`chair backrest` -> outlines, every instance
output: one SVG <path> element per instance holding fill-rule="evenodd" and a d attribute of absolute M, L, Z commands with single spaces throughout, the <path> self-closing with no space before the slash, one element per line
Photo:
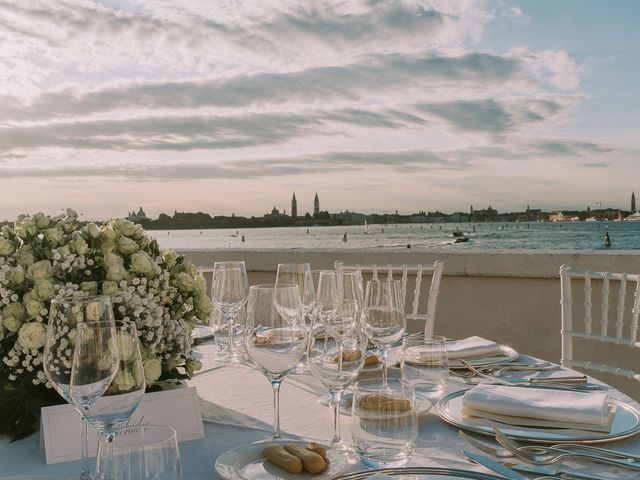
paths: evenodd
<path fill-rule="evenodd" d="M 640 343 L 637 339 L 640 308 L 640 275 L 636 274 L 585 271 L 577 270 L 564 264 L 560 269 L 561 290 L 562 340 L 562 355 L 561 362 L 562 366 L 584 368 L 612 374 L 640 381 L 640 373 L 623 368 L 613 367 L 603 363 L 576 358 L 574 354 L 574 337 L 633 348 L 640 348 Z M 579 280 L 583 286 L 583 322 L 574 322 L 574 309 L 572 293 L 572 280 Z M 592 295 L 594 289 L 600 291 L 599 297 Z M 628 292 L 633 295 L 632 299 L 627 297 Z M 625 318 L 630 321 L 625 325 Z M 599 321 L 599 326 L 593 323 Z M 595 310 L 600 310 L 593 313 L 595 303 Z"/>
<path fill-rule="evenodd" d="M 400 280 L 401 282 L 407 320 L 425 322 L 424 333 L 428 336 L 433 335 L 436 317 L 436 310 L 441 278 L 443 273 L 444 263 L 438 260 L 431 264 L 401 265 L 345 265 L 339 261 L 335 261 L 335 268 L 338 272 L 348 269 L 356 269 L 365 278 L 370 278 L 374 280 L 393 279 Z M 425 308 L 421 308 L 422 289 L 421 285 L 424 275 L 431 275 L 431 283 Z M 413 291 L 410 308 L 408 301 L 408 292 L 413 285 Z"/>

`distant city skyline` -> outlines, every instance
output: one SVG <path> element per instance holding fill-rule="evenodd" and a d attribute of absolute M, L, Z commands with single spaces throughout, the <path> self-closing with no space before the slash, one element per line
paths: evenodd
<path fill-rule="evenodd" d="M 296 192 L 298 216 L 313 212 L 313 195 L 318 192 L 322 210 L 368 212 L 467 211 L 469 206 L 519 212 L 528 206 L 544 210 L 629 209 L 631 192 L 640 190 L 640 32 L 640 2 L 593 0 L 487 1 L 410 0 L 385 2 L 288 0 L 221 2 L 166 1 L 0 0 L 0 181 L 0 220 L 40 210 L 53 215 L 68 207 L 96 219 L 121 216 L 142 206 L 150 218 L 173 210 L 247 216 L 261 215 L 275 207 L 289 211 L 292 192 Z"/>

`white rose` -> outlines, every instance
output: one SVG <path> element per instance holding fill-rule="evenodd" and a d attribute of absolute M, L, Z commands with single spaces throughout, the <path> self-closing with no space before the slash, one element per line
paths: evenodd
<path fill-rule="evenodd" d="M 98 291 L 98 286 L 97 282 L 93 281 L 89 281 L 85 282 L 81 282 L 80 286 L 80 290 L 84 292 L 86 292 L 91 295 L 97 295 Z"/>
<path fill-rule="evenodd" d="M 138 252 L 133 254 L 131 258 L 131 267 L 134 272 L 142 274 L 148 277 L 152 277 L 155 276 L 155 270 L 156 264 L 146 252 Z"/>
<path fill-rule="evenodd" d="M 115 240 L 117 237 L 117 232 L 109 225 L 108 225 L 103 228 L 101 235 L 103 239 L 108 240 Z"/>
<path fill-rule="evenodd" d="M 118 252 L 125 255 L 129 255 L 138 252 L 139 248 L 136 242 L 127 237 L 123 236 L 118 239 L 117 246 Z"/>
<path fill-rule="evenodd" d="M 17 221 L 15 229 L 16 233 L 20 238 L 25 239 L 30 236 L 34 236 L 37 232 L 37 227 L 35 223 L 32 219 L 25 218 L 18 223 Z"/>
<path fill-rule="evenodd" d="M 198 360 L 191 358 L 186 361 L 185 365 L 185 369 L 188 375 L 192 376 L 194 372 L 201 369 L 202 367 L 202 362 Z"/>
<path fill-rule="evenodd" d="M 206 290 L 206 281 L 203 276 L 199 275 L 195 278 L 195 293 L 198 294 L 204 294 Z"/>
<path fill-rule="evenodd" d="M 131 237 L 135 240 L 140 240 L 144 235 L 144 228 L 140 225 L 139 224 L 135 224 L 133 234 L 132 232 Z"/>
<path fill-rule="evenodd" d="M 124 265 L 124 261 L 123 258 L 116 254 L 112 253 L 108 253 L 104 255 L 103 261 L 105 268 L 108 268 L 114 266 L 120 266 Z"/>
<path fill-rule="evenodd" d="M 62 245 L 64 246 L 60 247 L 57 249 L 56 250 L 61 256 L 65 258 L 69 256 L 71 253 L 71 251 L 68 245 Z"/>
<path fill-rule="evenodd" d="M 185 267 L 184 271 L 193 277 L 196 278 L 199 274 L 197 267 L 192 263 L 190 262 L 185 262 L 184 267 L 185 265 Z"/>
<path fill-rule="evenodd" d="M 45 345 L 46 333 L 44 325 L 39 322 L 31 322 L 29 323 L 25 323 L 20 329 L 18 335 L 18 342 L 25 348 L 34 349 L 38 349 Z"/>
<path fill-rule="evenodd" d="M 94 223 L 91 223 L 87 224 L 86 229 L 89 234 L 91 238 L 95 239 L 99 237 L 101 232 L 100 231 L 99 227 Z"/>
<path fill-rule="evenodd" d="M 119 289 L 118 284 L 114 281 L 104 281 L 102 285 L 102 292 L 104 295 L 111 296 L 116 293 Z"/>
<path fill-rule="evenodd" d="M 132 335 L 125 331 L 119 330 L 118 333 L 118 343 L 120 355 L 121 360 L 126 361 L 132 358 L 136 347 L 136 340 Z"/>
<path fill-rule="evenodd" d="M 25 277 L 25 273 L 23 268 L 19 266 L 12 269 L 11 270 L 9 275 L 9 279 L 12 284 L 17 285 L 21 285 L 24 281 Z"/>
<path fill-rule="evenodd" d="M 3 323 L 7 330 L 14 333 L 18 332 L 22 324 L 22 321 L 12 316 L 4 316 L 4 318 Z"/>
<path fill-rule="evenodd" d="M 170 371 L 176 368 L 179 364 L 179 358 L 173 355 L 172 355 L 167 359 L 165 361 L 165 365 L 167 370 Z"/>
<path fill-rule="evenodd" d="M 143 361 L 143 367 L 146 381 L 149 383 L 152 383 L 156 381 L 160 378 L 162 371 L 162 363 L 160 359 L 155 357 L 150 357 Z"/>
<path fill-rule="evenodd" d="M 206 294 L 200 294 L 195 296 L 194 301 L 194 305 L 196 312 L 197 317 L 201 320 L 208 320 L 212 312 L 212 306 L 211 301 Z"/>
<path fill-rule="evenodd" d="M 110 267 L 106 271 L 106 280 L 118 282 L 126 278 L 127 272 L 123 265 L 115 265 Z"/>
<path fill-rule="evenodd" d="M 37 296 L 41 300 L 47 300 L 51 299 L 54 295 L 54 290 L 52 282 L 46 279 L 43 279 L 36 282 L 33 290 Z"/>
<path fill-rule="evenodd" d="M 0 238 L 0 255 L 5 256 L 11 255 L 14 251 L 15 250 L 14 246 L 12 242 L 4 238 Z"/>
<path fill-rule="evenodd" d="M 33 318 L 39 315 L 41 310 L 44 308 L 44 304 L 36 299 L 32 298 L 28 299 L 25 298 L 24 302 L 26 307 L 26 311 L 29 317 L 29 318 Z"/>
<path fill-rule="evenodd" d="M 61 243 L 63 238 L 63 234 L 61 230 L 57 228 L 53 227 L 55 228 L 50 228 L 46 229 L 44 233 L 45 237 L 49 242 L 49 243 L 53 245 L 57 245 Z"/>
<path fill-rule="evenodd" d="M 101 251 L 105 254 L 115 251 L 116 247 L 116 244 L 114 240 L 108 239 L 104 239 L 101 244 L 100 247 Z"/>
<path fill-rule="evenodd" d="M 82 255 L 86 254 L 89 248 L 87 242 L 81 236 L 77 236 L 77 237 L 70 241 L 69 246 L 70 244 L 71 249 L 77 253 L 78 255 Z"/>
<path fill-rule="evenodd" d="M 23 267 L 27 267 L 31 265 L 35 262 L 34 253 L 33 249 L 31 245 L 23 245 L 18 251 L 17 261 L 19 265 Z"/>
<path fill-rule="evenodd" d="M 178 256 L 177 252 L 171 249 L 166 249 L 162 251 L 162 259 L 165 264 L 169 269 L 173 267 L 176 263 Z"/>
<path fill-rule="evenodd" d="M 114 382 L 120 391 L 126 391 L 131 389 L 137 385 L 134 378 L 128 370 L 119 369 L 115 377 Z"/>
<path fill-rule="evenodd" d="M 19 320 L 23 320 L 25 316 L 26 311 L 22 304 L 17 302 L 12 302 L 3 308 L 2 313 L 5 318 L 11 316 Z"/>
<path fill-rule="evenodd" d="M 120 225 L 119 226 L 119 230 L 121 234 L 125 236 L 130 237 L 134 234 L 135 230 L 135 225 L 133 222 L 127 221 L 126 220 Z"/>
<path fill-rule="evenodd" d="M 37 212 L 39 213 L 34 214 L 32 218 L 33 221 L 38 229 L 45 229 L 49 226 L 50 220 L 41 212 Z"/>
<path fill-rule="evenodd" d="M 176 280 L 176 284 L 180 290 L 187 293 L 192 293 L 195 289 L 195 284 L 196 286 L 195 280 L 192 276 L 188 274 L 183 272 L 183 273 L 178 274 Z"/>
<path fill-rule="evenodd" d="M 35 281 L 49 277 L 51 272 L 51 263 L 47 260 L 42 260 L 30 265 L 27 269 L 27 277 L 35 282 Z"/>

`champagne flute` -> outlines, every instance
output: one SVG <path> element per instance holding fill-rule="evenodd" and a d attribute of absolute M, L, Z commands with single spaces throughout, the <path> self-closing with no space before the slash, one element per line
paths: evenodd
<path fill-rule="evenodd" d="M 401 294 L 401 283 L 397 280 L 386 280 L 384 281 L 369 281 L 366 288 L 365 301 L 362 316 L 362 326 L 365 334 L 381 351 L 383 366 L 383 385 L 387 385 L 388 372 L 387 359 L 391 346 L 402 338 L 406 328 L 406 321 L 403 300 Z"/>
<path fill-rule="evenodd" d="M 277 268 L 276 285 L 287 284 L 293 284 L 298 286 L 301 296 L 302 305 L 305 324 L 308 331 L 312 326 L 315 303 L 315 291 L 313 279 L 309 263 L 301 263 L 297 264 L 285 263 L 280 263 Z M 295 373 L 302 373 L 306 366 L 306 362 L 302 361 L 296 366 Z"/>
<path fill-rule="evenodd" d="M 347 301 L 336 316 L 340 319 L 325 329 L 323 335 L 313 336 L 309 339 L 308 361 L 311 372 L 328 390 L 331 396 L 331 403 L 333 410 L 333 435 L 331 447 L 341 450 L 348 450 L 341 438 L 339 416 L 340 400 L 345 389 L 354 382 L 364 365 L 367 341 L 357 326 L 355 312 L 354 301 Z"/>
<path fill-rule="evenodd" d="M 76 339 L 76 347 L 73 360 L 70 387 L 70 395 L 76 408 L 81 407 L 83 416 L 105 439 L 108 445 L 112 444 L 116 434 L 116 430 L 127 422 L 141 401 L 145 392 L 146 384 L 137 331 L 135 324 L 127 322 L 116 322 L 116 347 L 109 350 L 101 350 L 94 348 L 91 339 L 107 335 L 105 327 L 89 325 L 80 325 Z M 117 371 L 103 394 L 99 396 L 95 381 L 95 369 L 100 367 L 115 356 L 117 363 Z M 105 473 L 107 479 L 112 478 Z M 110 471 L 105 466 L 105 472 Z"/>
<path fill-rule="evenodd" d="M 227 261 L 223 262 L 215 262 L 212 283 L 212 296 L 215 306 L 220 309 L 228 328 L 229 344 L 229 357 L 231 362 L 242 362 L 241 356 L 238 352 L 234 340 L 235 321 L 240 311 L 245 305 L 247 300 L 248 286 L 248 280 L 244 261 Z"/>
<path fill-rule="evenodd" d="M 273 440 L 281 439 L 279 412 L 279 391 L 281 383 L 289 372 L 295 368 L 306 347 L 306 337 L 299 290 L 297 285 L 284 284 L 286 285 L 255 285 L 250 288 L 248 296 L 246 322 L 243 334 L 243 342 L 249 359 L 271 383 L 274 395 L 274 419 Z"/>
<path fill-rule="evenodd" d="M 105 296 L 89 296 L 83 293 L 78 293 L 72 296 L 56 298 L 52 299 L 49 311 L 49 317 L 43 356 L 43 370 L 47 379 L 58 393 L 69 403 L 73 403 L 70 393 L 70 384 L 77 329 L 79 325 L 86 321 L 101 322 L 107 330 L 115 328 L 114 316 L 110 298 Z M 81 480 L 91 479 L 87 459 L 87 421 L 82 416 L 82 434 L 81 438 L 82 454 L 82 469 L 80 475 Z"/>

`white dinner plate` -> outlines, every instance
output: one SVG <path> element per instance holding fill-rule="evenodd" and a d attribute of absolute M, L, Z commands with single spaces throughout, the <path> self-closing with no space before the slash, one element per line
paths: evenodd
<path fill-rule="evenodd" d="M 513 426 L 478 417 L 465 417 L 462 413 L 463 408 L 462 399 L 466 390 L 461 390 L 450 394 L 441 399 L 437 406 L 437 411 L 443 420 L 462 429 L 485 435 L 494 436 L 492 425 L 499 424 L 501 430 L 507 435 L 517 440 L 524 440 L 532 442 L 551 444 L 566 442 L 579 443 L 594 443 L 618 440 L 632 436 L 640 432 L 640 412 L 633 406 L 616 400 L 610 399 L 611 403 L 617 406 L 610 433 L 571 429 L 560 429 L 536 427 Z"/>
<path fill-rule="evenodd" d="M 220 477 L 227 480 L 327 480 L 333 478 L 342 472 L 348 464 L 347 456 L 338 451 L 325 447 L 327 451 L 327 457 L 329 464 L 326 470 L 320 474 L 313 474 L 305 472 L 298 474 L 293 474 L 277 466 L 266 461 L 262 456 L 262 450 L 267 446 L 274 443 L 282 445 L 294 443 L 304 446 L 306 442 L 297 442 L 289 440 L 281 440 L 279 441 L 269 441 L 254 443 L 229 450 L 220 455 L 215 463 L 215 469 Z"/>
<path fill-rule="evenodd" d="M 198 339 L 203 340 L 213 338 L 215 331 L 213 327 L 195 325 L 191 334 L 194 339 Z"/>
<path fill-rule="evenodd" d="M 513 361 L 519 357 L 519 353 L 509 346 L 504 345 L 500 345 L 500 353 L 494 355 L 463 358 L 463 360 L 473 367 L 478 367 L 504 363 Z M 460 369 L 467 368 L 461 362 L 456 359 L 449 359 L 449 368 Z"/>

